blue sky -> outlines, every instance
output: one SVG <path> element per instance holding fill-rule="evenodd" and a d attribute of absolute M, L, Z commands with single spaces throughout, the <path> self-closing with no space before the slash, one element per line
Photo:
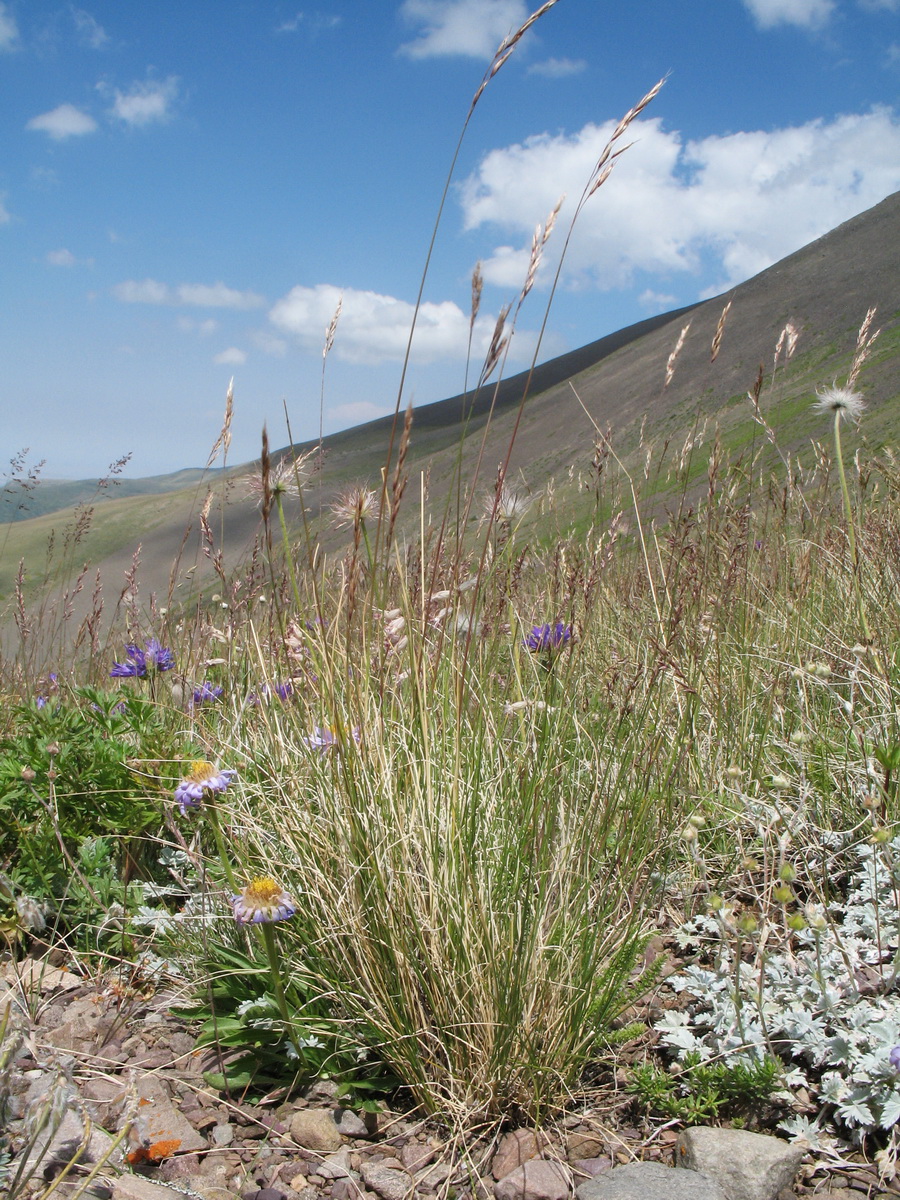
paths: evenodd
<path fill-rule="evenodd" d="M 257 0 L 154 0 L 150 4 L 8 0 L 0 5 L 0 232 L 2 460 L 25 448 L 52 478 L 103 475 L 109 463 L 130 452 L 129 476 L 203 465 L 219 431 L 229 379 L 234 376 L 233 464 L 256 457 L 263 420 L 275 446 L 285 443 L 284 406 L 296 441 L 318 435 L 325 330 L 343 299 L 323 385 L 326 433 L 393 410 L 409 324 L 442 187 L 469 104 L 499 42 L 530 15 L 528 0 Z M 507 374 L 528 365 L 574 206 L 615 123 L 663 75 L 667 84 L 628 132 L 633 144 L 578 218 L 539 356 L 549 358 L 651 314 L 722 292 L 900 188 L 900 0 L 559 0 L 524 37 L 483 93 L 466 134 L 429 270 L 405 395 L 423 404 L 463 390 L 473 269 L 480 261 L 485 283 L 472 340 L 480 362 L 502 305 L 515 301 L 527 273 L 534 228 L 566 196 L 511 342 Z"/>

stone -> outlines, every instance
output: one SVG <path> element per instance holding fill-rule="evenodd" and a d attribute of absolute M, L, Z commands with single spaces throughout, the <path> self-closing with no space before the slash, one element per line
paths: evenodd
<path fill-rule="evenodd" d="M 791 1187 L 806 1149 L 777 1138 L 742 1130 L 705 1127 L 695 1127 L 684 1131 L 679 1137 L 676 1149 L 676 1164 L 705 1174 L 718 1183 L 728 1200 L 775 1200 L 780 1190 Z"/>
<path fill-rule="evenodd" d="M 600 1157 L 606 1153 L 606 1144 L 604 1140 L 599 1134 L 580 1132 L 575 1132 L 568 1135 L 566 1141 L 568 1161 L 572 1162 L 577 1159 L 590 1159 Z"/>
<path fill-rule="evenodd" d="M 40 1132 L 28 1149 L 26 1160 L 26 1174 L 34 1170 L 40 1173 L 50 1170 L 55 1162 L 57 1175 L 75 1156 L 84 1137 L 85 1128 L 78 1114 L 70 1108 L 65 1112 L 61 1121 L 55 1129 L 52 1124 Z M 114 1140 L 108 1133 L 95 1127 L 92 1131 L 88 1145 L 77 1161 L 82 1164 L 92 1166 L 101 1162 L 117 1167 L 122 1161 L 121 1150 L 115 1147 Z M 53 1177 L 45 1174 L 45 1179 Z"/>
<path fill-rule="evenodd" d="M 172 1190 L 164 1185 L 154 1182 L 140 1175 L 128 1174 L 117 1177 L 113 1182 L 113 1200 L 172 1200 Z"/>
<path fill-rule="evenodd" d="M 112 1125 L 114 1119 L 113 1115 L 123 1099 L 124 1089 L 121 1081 L 98 1076 L 89 1078 L 82 1083 L 80 1089 L 82 1098 L 89 1102 L 88 1107 L 94 1119 L 104 1128 Z"/>
<path fill-rule="evenodd" d="M 606 1155 L 596 1157 L 587 1159 L 577 1159 L 571 1162 L 574 1173 L 593 1177 L 612 1168 L 612 1161 L 610 1157 Z"/>
<path fill-rule="evenodd" d="M 221 1187 L 204 1184 L 200 1184 L 191 1188 L 204 1200 L 237 1200 L 236 1194 L 228 1189 Z"/>
<path fill-rule="evenodd" d="M 403 1200 L 413 1188 L 414 1182 L 411 1176 L 404 1170 L 386 1166 L 381 1163 L 375 1163 L 368 1161 L 363 1161 L 359 1169 L 367 1188 L 374 1192 L 385 1200 Z"/>
<path fill-rule="evenodd" d="M 213 1145 L 217 1147 L 225 1147 L 231 1144 L 234 1139 L 234 1128 L 230 1123 L 216 1124 L 212 1129 L 211 1136 Z"/>
<path fill-rule="evenodd" d="M 546 1139 L 538 1136 L 534 1130 L 521 1128 L 505 1134 L 501 1140 L 491 1165 L 491 1171 L 494 1179 L 500 1181 L 527 1161 L 536 1158 L 546 1145 Z"/>
<path fill-rule="evenodd" d="M 6 965 L 3 976 L 6 981 L 19 987 L 27 989 L 37 987 L 44 994 L 57 990 L 69 992 L 85 984 L 82 978 L 69 971 L 52 967 L 42 960 L 27 959 L 19 963 L 12 962 Z"/>
<path fill-rule="evenodd" d="M 716 1182 L 693 1170 L 671 1168 L 655 1162 L 638 1162 L 615 1168 L 579 1185 L 576 1190 L 577 1200 L 727 1200 L 724 1192 Z"/>
<path fill-rule="evenodd" d="M 348 1147 L 342 1147 L 338 1152 L 329 1155 L 319 1164 L 314 1173 L 327 1179 L 337 1179 L 346 1177 L 351 1174 L 351 1168 L 350 1153 Z"/>
<path fill-rule="evenodd" d="M 563 1165 L 553 1160 L 530 1159 L 494 1184 L 494 1194 L 498 1200 L 567 1200 L 570 1194 L 570 1174 Z"/>
<path fill-rule="evenodd" d="M 455 1174 L 455 1167 L 447 1162 L 439 1162 L 424 1168 L 417 1176 L 417 1189 L 423 1192 L 435 1192 L 450 1178 Z"/>
<path fill-rule="evenodd" d="M 331 1188 L 331 1195 L 334 1200 L 358 1200 L 361 1194 L 358 1184 L 350 1177 L 344 1177 L 334 1181 Z"/>
<path fill-rule="evenodd" d="M 138 1145 L 147 1145 L 164 1141 L 178 1141 L 178 1152 L 182 1154 L 191 1153 L 208 1149 L 207 1140 L 198 1133 L 178 1109 L 173 1104 L 164 1083 L 154 1076 L 146 1075 L 139 1078 L 136 1085 L 138 1100 L 138 1112 L 132 1128 L 132 1136 Z"/>
<path fill-rule="evenodd" d="M 343 1136 L 356 1139 L 363 1139 L 371 1137 L 369 1127 L 356 1113 L 349 1109 L 338 1110 L 339 1118 L 336 1125 Z"/>
<path fill-rule="evenodd" d="M 335 1123 L 330 1110 L 314 1109 L 304 1109 L 294 1113 L 290 1120 L 289 1133 L 296 1143 L 305 1149 L 326 1153 L 337 1151 L 343 1146 L 342 1136 Z"/>
<path fill-rule="evenodd" d="M 404 1168 L 414 1173 L 422 1171 L 427 1166 L 433 1162 L 436 1156 L 436 1151 L 434 1147 L 422 1143 L 411 1141 L 401 1146 L 400 1155 Z"/>

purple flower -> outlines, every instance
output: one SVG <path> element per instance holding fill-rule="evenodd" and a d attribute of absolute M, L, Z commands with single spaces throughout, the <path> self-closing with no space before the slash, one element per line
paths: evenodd
<path fill-rule="evenodd" d="M 127 662 L 114 664 L 109 675 L 114 678 L 129 677 L 145 677 L 149 674 L 170 670 L 175 666 L 174 656 L 170 650 L 163 648 L 157 638 L 150 638 L 144 650 L 135 644 L 127 644 L 125 648 Z"/>
<path fill-rule="evenodd" d="M 274 698 L 286 703 L 294 694 L 294 684 L 290 679 L 289 681 L 272 684 L 264 683 L 258 693 L 254 692 L 249 693 L 247 697 L 247 703 L 254 706 L 262 702 L 266 702 Z"/>
<path fill-rule="evenodd" d="M 900 1045 L 895 1045 L 890 1052 L 889 1057 L 889 1061 L 891 1066 L 894 1071 L 900 1072 Z"/>
<path fill-rule="evenodd" d="M 267 876 L 254 878 L 244 889 L 242 893 L 232 896 L 232 902 L 234 917 L 238 925 L 253 923 L 267 923 L 291 918 L 296 912 L 296 904 L 291 896 L 283 890 L 275 880 Z"/>
<path fill-rule="evenodd" d="M 215 685 L 208 681 L 204 681 L 200 687 L 193 689 L 192 706 L 196 706 L 205 703 L 219 700 L 223 694 L 224 688 L 220 685 Z"/>
<path fill-rule="evenodd" d="M 312 735 L 303 739 L 306 745 L 324 754 L 334 747 L 339 743 L 342 731 L 330 726 L 320 727 L 316 725 Z M 356 726 L 349 731 L 354 741 L 359 744 L 361 737 L 360 727 Z"/>
<path fill-rule="evenodd" d="M 58 677 L 57 673 L 51 672 L 48 676 L 48 689 L 52 695 L 58 692 Z M 45 707 L 49 700 L 48 696 L 40 693 L 36 698 L 36 706 L 39 710 Z"/>
<path fill-rule="evenodd" d="M 192 763 L 191 769 L 175 790 L 175 798 L 183 816 L 189 808 L 198 807 L 207 795 L 224 792 L 237 772 L 233 770 L 220 770 L 207 761 L 199 760 Z"/>
<path fill-rule="evenodd" d="M 558 622 L 553 625 L 547 624 L 533 626 L 531 631 L 523 640 L 523 644 L 526 649 L 532 652 L 548 651 L 562 648 L 570 641 L 573 635 L 571 625 Z"/>

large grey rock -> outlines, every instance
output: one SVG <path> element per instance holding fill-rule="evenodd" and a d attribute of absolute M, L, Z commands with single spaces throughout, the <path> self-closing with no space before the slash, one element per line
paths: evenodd
<path fill-rule="evenodd" d="M 318 1109 L 302 1109 L 294 1112 L 290 1122 L 290 1135 L 304 1149 L 326 1153 L 331 1153 L 340 1149 L 343 1143 L 341 1134 L 335 1123 L 330 1110 Z"/>
<path fill-rule="evenodd" d="M 696 1127 L 684 1131 L 679 1137 L 676 1152 L 676 1164 L 707 1175 L 720 1185 L 728 1200 L 773 1200 L 782 1189 L 791 1186 L 805 1152 L 804 1148 L 773 1137 L 740 1130 L 705 1127 Z"/>
<path fill-rule="evenodd" d="M 576 1190 L 577 1200 L 727 1200 L 724 1191 L 715 1181 L 695 1171 L 687 1169 L 677 1170 L 655 1162 L 639 1162 L 616 1168 L 582 1184 Z"/>
<path fill-rule="evenodd" d="M 137 1114 L 130 1134 L 135 1148 L 163 1142 L 177 1142 L 177 1154 L 188 1154 L 206 1150 L 208 1146 L 205 1138 L 200 1135 L 173 1104 L 163 1081 L 156 1076 L 145 1075 L 138 1078 L 135 1084 L 138 1101 Z"/>
<path fill-rule="evenodd" d="M 538 1159 L 530 1159 L 494 1184 L 494 1194 L 498 1200 L 568 1200 L 571 1188 L 571 1176 L 567 1169 L 558 1162 Z"/>
<path fill-rule="evenodd" d="M 367 1188 L 376 1193 L 385 1200 L 403 1200 L 411 1191 L 414 1185 L 412 1177 L 404 1170 L 385 1166 L 380 1163 L 373 1163 L 363 1160 L 360 1166 L 360 1172 Z"/>

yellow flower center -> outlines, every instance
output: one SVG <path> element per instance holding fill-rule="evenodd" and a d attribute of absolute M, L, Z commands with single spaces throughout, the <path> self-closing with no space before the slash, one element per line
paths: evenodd
<path fill-rule="evenodd" d="M 245 900 L 260 907 L 271 906 L 282 894 L 282 890 L 278 883 L 270 877 L 257 877 L 252 880 L 245 890 L 244 894 Z"/>
<path fill-rule="evenodd" d="M 197 760 L 192 762 L 190 770 L 187 777 L 189 781 L 196 783 L 203 783 L 213 778 L 217 773 L 216 768 L 210 762 L 203 760 Z"/>

